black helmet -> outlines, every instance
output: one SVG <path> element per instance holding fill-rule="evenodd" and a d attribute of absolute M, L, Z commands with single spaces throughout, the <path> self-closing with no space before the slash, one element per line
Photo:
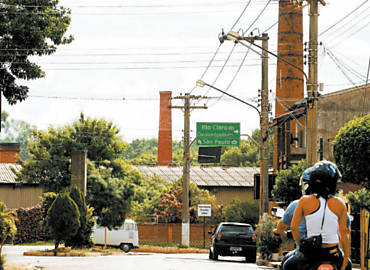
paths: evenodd
<path fill-rule="evenodd" d="M 330 195 L 335 195 L 338 180 L 341 178 L 341 174 L 339 170 L 335 164 L 329 161 L 320 161 L 316 163 L 309 169 L 308 173 L 309 179 L 302 180 L 308 182 L 310 189 L 312 193 L 316 193 L 326 198 Z M 307 179 L 307 174 L 306 177 Z"/>

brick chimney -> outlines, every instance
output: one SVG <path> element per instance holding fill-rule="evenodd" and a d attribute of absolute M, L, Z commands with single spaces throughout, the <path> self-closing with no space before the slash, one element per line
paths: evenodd
<path fill-rule="evenodd" d="M 279 0 L 278 45 L 278 55 L 303 70 L 303 34 L 302 11 L 302 7 L 292 4 L 290 0 Z M 275 118 L 285 113 L 287 109 L 297 101 L 302 99 L 304 96 L 304 76 L 302 72 L 278 59 L 277 62 L 276 87 Z M 274 148 L 274 169 L 277 169 L 277 136 L 278 132 L 275 129 Z M 295 124 L 292 120 L 291 127 L 291 133 L 295 136 Z"/>
<path fill-rule="evenodd" d="M 171 106 L 171 101 L 172 91 L 160 91 L 160 115 L 159 124 L 158 147 L 158 155 L 157 159 L 158 161 L 158 165 L 169 165 L 172 161 L 172 125 L 171 108 L 168 107 Z"/>
<path fill-rule="evenodd" d="M 20 149 L 20 144 L 18 143 L 0 143 L 0 163 L 17 163 L 18 159 L 19 161 Z"/>

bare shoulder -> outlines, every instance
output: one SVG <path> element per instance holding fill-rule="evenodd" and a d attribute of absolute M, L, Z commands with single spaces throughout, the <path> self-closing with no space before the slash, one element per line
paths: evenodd
<path fill-rule="evenodd" d="M 343 211 L 346 212 L 346 206 L 344 201 L 343 200 L 343 199 L 336 197 L 331 197 L 328 201 L 328 206 L 335 212 L 339 213 Z"/>

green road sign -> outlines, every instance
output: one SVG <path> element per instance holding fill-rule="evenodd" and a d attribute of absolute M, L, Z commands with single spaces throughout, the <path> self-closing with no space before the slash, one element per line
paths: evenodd
<path fill-rule="evenodd" d="M 197 145 L 202 146 L 240 146 L 240 123 L 218 123 L 202 122 L 198 122 L 196 129 L 196 139 Z"/>

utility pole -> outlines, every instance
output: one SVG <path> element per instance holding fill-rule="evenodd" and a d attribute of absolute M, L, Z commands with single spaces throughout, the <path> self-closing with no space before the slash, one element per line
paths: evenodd
<path fill-rule="evenodd" d="M 261 172 L 260 177 L 260 188 L 263 190 L 260 190 L 260 217 L 269 212 L 269 186 L 268 167 L 267 163 L 268 157 L 268 112 L 269 112 L 268 89 L 268 41 L 269 37 L 268 37 L 267 33 L 263 33 L 261 38 L 263 50 L 262 51 L 262 78 L 261 101 L 261 116 L 260 120 L 261 132 L 261 140 L 260 144 L 261 152 L 260 168 Z"/>
<path fill-rule="evenodd" d="M 268 160 L 267 154 L 268 152 L 268 110 L 269 112 L 268 89 L 268 40 L 269 38 L 267 33 L 263 33 L 262 36 L 256 36 L 246 37 L 240 36 L 237 32 L 230 31 L 226 36 L 224 35 L 219 38 L 222 43 L 226 39 L 230 39 L 243 45 L 247 46 L 239 41 L 244 40 L 250 43 L 249 49 L 253 45 L 261 49 L 262 53 L 257 52 L 252 49 L 255 52 L 261 55 L 262 63 L 261 105 L 260 120 L 261 137 L 260 142 L 260 191 L 259 214 L 260 218 L 269 212 L 269 200 L 268 196 L 269 192 L 268 187 L 269 185 L 267 160 Z M 262 47 L 255 44 L 255 40 L 262 40 Z"/>
<path fill-rule="evenodd" d="M 190 106 L 190 101 L 193 99 L 201 99 L 201 96 L 194 96 L 187 93 L 183 96 L 174 97 L 173 99 L 184 99 L 184 106 L 170 106 L 170 108 L 184 109 L 184 142 L 183 165 L 182 190 L 182 225 L 181 244 L 184 246 L 189 246 L 190 242 L 190 229 L 189 206 L 189 196 L 190 174 L 190 113 L 190 109 L 207 109 L 207 106 Z"/>
<path fill-rule="evenodd" d="M 255 40 L 262 40 L 262 52 L 261 57 L 262 61 L 261 90 L 261 102 L 260 125 L 261 132 L 260 147 L 260 187 L 259 216 L 261 219 L 264 215 L 269 213 L 269 197 L 268 199 L 269 191 L 268 167 L 267 163 L 268 157 L 268 111 L 269 113 L 268 88 L 268 40 L 269 38 L 267 33 L 263 33 L 262 36 L 244 37 L 239 38 L 253 44 Z"/>
<path fill-rule="evenodd" d="M 318 1 L 323 5 L 327 5 L 324 0 L 310 0 L 309 23 L 309 53 L 308 58 L 309 70 L 307 87 L 308 103 L 307 115 L 306 136 L 306 156 L 307 166 L 312 166 L 317 160 L 317 155 L 318 151 L 317 146 L 317 110 L 318 88 L 318 20 Z"/>

